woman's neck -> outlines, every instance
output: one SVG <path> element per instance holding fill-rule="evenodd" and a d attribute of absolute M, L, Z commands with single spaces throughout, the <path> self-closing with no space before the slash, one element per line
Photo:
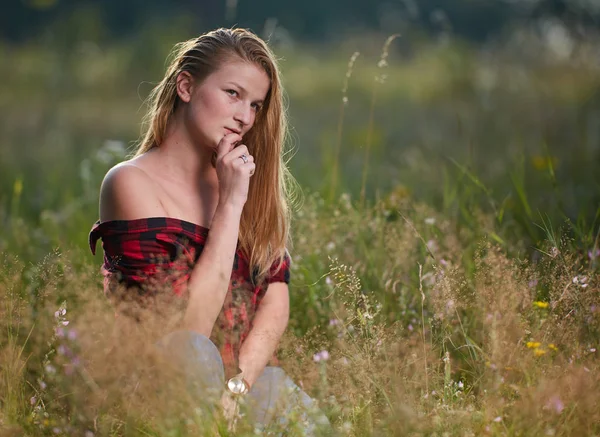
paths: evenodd
<path fill-rule="evenodd" d="M 188 187 L 197 187 L 203 190 L 211 189 L 218 190 L 218 181 L 215 169 L 212 164 L 213 150 L 208 147 L 203 147 L 194 143 L 184 128 L 179 123 L 175 122 L 170 127 L 161 145 L 153 151 L 159 158 L 161 173 L 172 182 L 180 183 Z"/>

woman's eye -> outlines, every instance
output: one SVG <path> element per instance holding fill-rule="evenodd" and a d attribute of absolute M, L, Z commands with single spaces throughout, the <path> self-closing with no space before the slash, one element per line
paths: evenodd
<path fill-rule="evenodd" d="M 238 94 L 237 91 L 230 89 L 226 90 L 226 92 L 232 96 L 236 96 Z"/>
<path fill-rule="evenodd" d="M 257 112 L 261 109 L 261 105 L 256 103 L 251 105 L 253 109 Z"/>

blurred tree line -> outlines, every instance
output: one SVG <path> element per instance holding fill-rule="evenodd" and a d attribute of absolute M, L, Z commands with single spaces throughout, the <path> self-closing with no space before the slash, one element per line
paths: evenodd
<path fill-rule="evenodd" d="M 288 31 L 293 38 L 316 41 L 336 37 L 352 30 L 398 32 L 408 25 L 414 25 L 431 32 L 445 31 L 472 41 L 483 41 L 503 30 L 510 23 L 531 21 L 543 18 L 559 18 L 573 32 L 583 34 L 586 29 L 596 28 L 600 14 L 600 0 L 325 0 L 305 0 L 298 2 L 271 0 L 161 0 L 11 0 L 0 6 L 0 39 L 13 42 L 42 37 L 58 23 L 63 23 L 82 11 L 93 16 L 99 30 L 94 36 L 103 39 L 113 39 L 134 35 L 149 24 L 171 23 L 184 17 L 188 25 L 199 32 L 216 27 L 236 25 L 262 31 L 268 22 Z"/>

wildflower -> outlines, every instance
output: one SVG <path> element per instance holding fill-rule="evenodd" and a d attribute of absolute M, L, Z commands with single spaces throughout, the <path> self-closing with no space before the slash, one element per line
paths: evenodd
<path fill-rule="evenodd" d="M 74 330 L 72 329 L 68 331 L 68 336 L 67 334 L 68 339 L 72 341 L 76 339 L 77 337 L 77 332 Z"/>
<path fill-rule="evenodd" d="M 438 250 L 438 246 L 435 240 L 431 239 L 427 241 L 426 245 L 430 252 L 434 253 Z"/>
<path fill-rule="evenodd" d="M 558 351 L 558 349 L 555 344 L 551 343 L 548 346 L 548 348 L 554 351 Z"/>
<path fill-rule="evenodd" d="M 328 276 L 325 279 L 325 283 L 328 285 L 332 285 L 333 283 L 332 279 Z"/>
<path fill-rule="evenodd" d="M 433 217 L 427 217 L 429 218 L 425 218 L 424 223 L 428 225 L 434 225 L 436 223 L 436 219 Z"/>
<path fill-rule="evenodd" d="M 329 251 L 331 251 L 335 249 L 335 244 L 334 242 L 330 242 L 326 245 L 326 249 Z"/>
<path fill-rule="evenodd" d="M 71 364 L 67 364 L 65 365 L 64 366 L 64 371 L 65 375 L 70 376 L 71 374 L 72 376 L 75 371 L 75 366 Z"/>
<path fill-rule="evenodd" d="M 551 252 L 550 250 L 550 255 L 552 258 L 556 258 L 560 253 L 560 252 L 557 247 L 552 247 Z"/>
<path fill-rule="evenodd" d="M 313 355 L 313 361 L 315 362 L 326 361 L 328 360 L 330 356 L 328 351 L 327 350 L 323 350 Z"/>
<path fill-rule="evenodd" d="M 330 319 L 329 324 L 329 326 L 336 326 L 340 324 L 340 320 L 335 318 L 334 319 Z"/>
<path fill-rule="evenodd" d="M 45 366 L 45 369 L 46 373 L 50 374 L 54 374 L 56 371 L 56 369 L 50 364 L 49 364 Z"/>
<path fill-rule="evenodd" d="M 579 276 L 575 276 L 572 281 L 573 283 L 574 284 L 579 285 L 583 288 L 586 288 L 588 285 L 588 280 L 587 276 L 577 275 Z"/>
<path fill-rule="evenodd" d="M 31 405 L 35 405 L 37 400 L 36 396 L 32 396 L 30 399 L 30 403 Z"/>
<path fill-rule="evenodd" d="M 531 159 L 532 164 L 535 169 L 541 171 L 552 168 L 556 168 L 558 164 L 558 158 L 553 156 L 533 155 Z"/>
<path fill-rule="evenodd" d="M 411 333 L 414 329 L 413 327 L 412 324 L 409 324 L 407 327 L 407 328 Z"/>
<path fill-rule="evenodd" d="M 594 252 L 591 250 L 588 251 L 588 256 L 590 260 L 594 260 L 596 258 L 600 258 L 600 249 L 598 249 Z"/>
<path fill-rule="evenodd" d="M 541 343 L 539 342 L 530 341 L 526 343 L 526 347 L 532 349 L 536 349 L 540 347 L 541 345 Z"/>
<path fill-rule="evenodd" d="M 64 338 L 65 334 L 65 332 L 64 328 L 60 327 L 57 327 L 55 330 L 55 335 L 60 338 Z"/>
<path fill-rule="evenodd" d="M 23 187 L 23 183 L 21 179 L 16 179 L 14 183 L 13 189 L 15 198 L 16 197 L 19 197 L 22 191 Z"/>
<path fill-rule="evenodd" d="M 535 306 L 542 309 L 548 308 L 549 304 L 548 302 L 538 301 L 534 301 L 533 304 Z"/>
<path fill-rule="evenodd" d="M 534 288 L 538 285 L 538 281 L 537 279 L 534 279 L 530 280 L 528 284 L 529 288 Z"/>
<path fill-rule="evenodd" d="M 538 348 L 537 348 L 533 350 L 535 356 L 537 357 L 544 356 L 542 355 L 546 354 L 546 350 Z"/>
<path fill-rule="evenodd" d="M 458 387 L 459 389 L 463 389 L 464 387 L 464 383 L 461 381 L 458 382 Z"/>
<path fill-rule="evenodd" d="M 596 351 L 596 348 L 590 348 L 589 351 L 593 353 L 597 352 Z"/>
<path fill-rule="evenodd" d="M 553 395 L 545 406 L 548 409 L 555 412 L 556 414 L 560 414 L 564 409 L 564 404 L 558 395 Z"/>
<path fill-rule="evenodd" d="M 499 416 L 495 418 L 494 417 L 493 422 L 497 422 L 496 423 L 502 422 L 502 418 L 503 417 Z"/>

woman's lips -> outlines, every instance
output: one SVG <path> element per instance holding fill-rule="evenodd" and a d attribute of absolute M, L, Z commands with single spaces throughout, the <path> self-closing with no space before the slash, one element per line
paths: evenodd
<path fill-rule="evenodd" d="M 225 130 L 229 132 L 226 133 L 235 133 L 239 135 L 241 133 L 240 131 L 225 127 Z"/>

